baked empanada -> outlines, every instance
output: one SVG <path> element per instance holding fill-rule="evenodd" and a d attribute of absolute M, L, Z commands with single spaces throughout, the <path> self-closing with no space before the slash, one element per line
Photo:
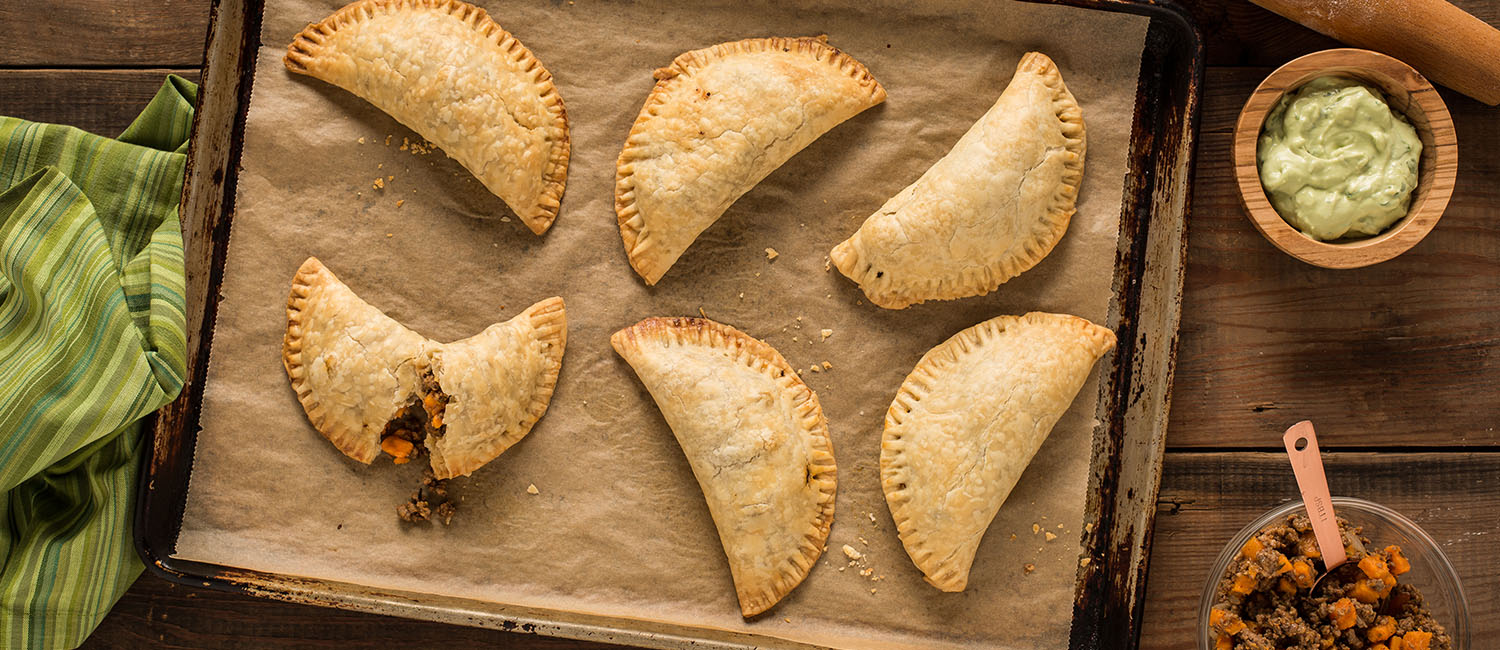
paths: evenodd
<path fill-rule="evenodd" d="M 507 205 L 536 234 L 546 231 L 557 215 L 565 185 L 570 150 L 566 110 L 549 73 L 524 45 L 490 19 L 484 10 L 457 0 L 359 0 L 301 31 L 290 44 L 283 61 L 288 69 L 326 81 L 360 96 L 436 145 L 466 168 Z"/>
<path fill-rule="evenodd" d="M 964 330 L 926 353 L 903 383 L 887 413 L 880 461 L 882 485 L 903 545 L 928 582 L 943 591 L 963 591 L 981 537 L 1049 433 L 1072 402 L 1098 359 L 1116 345 L 1113 331 L 1074 316 L 1033 312 L 1020 317 L 1002 315 Z"/>
<path fill-rule="evenodd" d="M 648 285 L 654 285 L 704 229 L 714 223 L 736 200 L 807 145 L 838 124 L 885 99 L 885 91 L 862 64 L 818 38 L 752 38 L 687 52 L 654 73 L 657 82 L 634 124 L 618 160 L 615 201 L 619 227 L 630 264 Z"/>
<path fill-rule="evenodd" d="M 524 437 L 547 409 L 559 372 L 566 341 L 566 314 L 561 297 L 540 301 L 509 321 L 495 324 L 473 337 L 447 344 L 432 341 L 404 327 L 358 297 L 315 258 L 308 258 L 295 275 L 287 306 L 287 327 L 283 344 L 283 362 L 293 387 L 312 425 L 344 454 L 368 465 L 384 450 L 400 464 L 427 451 L 436 479 L 468 475 Z"/>
<path fill-rule="evenodd" d="M 817 398 L 774 348 L 731 327 L 700 318 L 650 318 L 612 335 L 612 347 L 630 364 L 659 407 L 689 461 L 709 507 L 727 557 L 743 615 L 747 618 L 767 610 L 798 585 L 821 554 L 832 523 L 837 470 L 826 422 Z"/>
<path fill-rule="evenodd" d="M 831 250 L 830 259 L 843 274 L 857 282 L 873 304 L 896 310 L 929 300 L 945 300 L 985 294 L 1040 262 L 1063 236 L 1074 212 L 1084 164 L 1085 131 L 1080 109 L 1051 59 L 1034 51 L 1023 56 L 1013 78 L 999 98 L 943 158 L 869 217 L 854 235 Z"/>

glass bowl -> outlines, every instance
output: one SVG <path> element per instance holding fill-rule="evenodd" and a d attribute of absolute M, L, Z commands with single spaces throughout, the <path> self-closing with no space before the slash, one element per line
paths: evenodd
<path fill-rule="evenodd" d="M 1363 529 L 1362 535 L 1379 548 L 1392 544 L 1399 545 L 1411 564 L 1411 570 L 1400 578 L 1401 582 L 1415 586 L 1420 592 L 1435 619 L 1445 626 L 1453 641 L 1453 650 L 1470 650 L 1470 638 L 1468 605 L 1456 572 L 1435 541 L 1416 524 L 1390 508 L 1362 499 L 1333 496 L 1332 502 L 1338 516 Z M 1231 562 L 1245 542 L 1262 528 L 1289 515 L 1306 511 L 1302 500 L 1286 503 L 1263 514 L 1237 533 L 1221 551 L 1208 578 L 1200 601 L 1197 627 L 1198 647 L 1202 650 L 1213 650 L 1214 642 L 1208 621 L 1216 590 Z"/>

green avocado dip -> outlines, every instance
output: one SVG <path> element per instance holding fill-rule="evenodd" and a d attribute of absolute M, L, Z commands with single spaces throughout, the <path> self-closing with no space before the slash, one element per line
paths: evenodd
<path fill-rule="evenodd" d="M 1381 94 L 1350 78 L 1327 76 L 1312 80 L 1281 100 L 1268 116 L 1258 142 L 1257 156 L 1261 182 L 1277 212 L 1294 227 L 1317 241 L 1376 235 L 1405 216 L 1418 179 L 1418 166 L 1422 145 L 1414 128 L 1388 106 Z"/>

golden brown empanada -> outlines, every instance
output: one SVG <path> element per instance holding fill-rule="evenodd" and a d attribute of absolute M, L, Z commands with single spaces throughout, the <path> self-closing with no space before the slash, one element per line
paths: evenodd
<path fill-rule="evenodd" d="M 659 407 L 689 461 L 708 504 L 726 554 L 744 617 L 764 612 L 798 585 L 821 554 L 832 523 L 837 470 L 826 422 L 816 396 L 774 348 L 731 327 L 700 318 L 650 318 L 612 335 L 611 345 L 630 364 Z"/>
<path fill-rule="evenodd" d="M 982 536 L 1040 446 L 1081 389 L 1096 361 L 1115 346 L 1115 333 L 1076 316 L 1032 312 L 1020 317 L 1002 315 L 964 330 L 926 353 L 903 383 L 887 413 L 880 462 L 883 488 L 903 545 L 928 582 L 943 591 L 963 591 Z"/>
<path fill-rule="evenodd" d="M 804 147 L 838 124 L 885 99 L 885 91 L 862 64 L 818 38 L 752 38 L 687 52 L 654 73 L 657 82 L 634 124 L 618 161 L 615 202 L 619 227 L 630 264 L 649 286 L 655 284 L 704 229 L 714 223 L 735 201 Z"/>
<path fill-rule="evenodd" d="M 542 300 L 508 322 L 498 323 L 472 337 L 452 343 L 437 343 L 409 330 L 359 298 L 315 258 L 308 258 L 295 275 L 287 307 L 288 322 L 283 344 L 283 361 L 291 383 L 313 426 L 345 454 L 368 465 L 385 449 L 400 463 L 428 451 L 436 479 L 468 475 L 524 437 L 547 409 L 559 373 L 566 340 L 566 316 L 562 298 Z"/>
<path fill-rule="evenodd" d="M 1023 56 L 1010 83 L 990 110 L 980 118 L 943 158 L 869 217 L 854 235 L 831 250 L 830 259 L 843 274 L 857 282 L 873 304 L 896 310 L 929 300 L 945 300 L 985 294 L 1040 262 L 1062 237 L 1074 212 L 1084 164 L 1085 131 L 1080 109 L 1051 59 L 1034 51 Z"/>
<path fill-rule="evenodd" d="M 543 234 L 555 219 L 565 187 L 570 150 L 566 111 L 549 73 L 524 45 L 490 19 L 484 10 L 457 0 L 358 0 L 301 31 L 290 44 L 284 60 L 287 69 L 326 81 L 360 96 L 444 150 L 503 200 L 534 233 Z"/>

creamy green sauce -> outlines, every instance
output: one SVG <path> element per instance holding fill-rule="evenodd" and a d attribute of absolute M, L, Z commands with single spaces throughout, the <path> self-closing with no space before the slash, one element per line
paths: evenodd
<path fill-rule="evenodd" d="M 1406 215 L 1417 181 L 1421 142 L 1414 128 L 1388 106 L 1380 94 L 1349 78 L 1326 76 L 1315 79 L 1283 98 L 1268 116 L 1259 140 L 1257 154 L 1261 182 L 1277 212 L 1298 230 L 1318 241 L 1376 235 Z"/>

